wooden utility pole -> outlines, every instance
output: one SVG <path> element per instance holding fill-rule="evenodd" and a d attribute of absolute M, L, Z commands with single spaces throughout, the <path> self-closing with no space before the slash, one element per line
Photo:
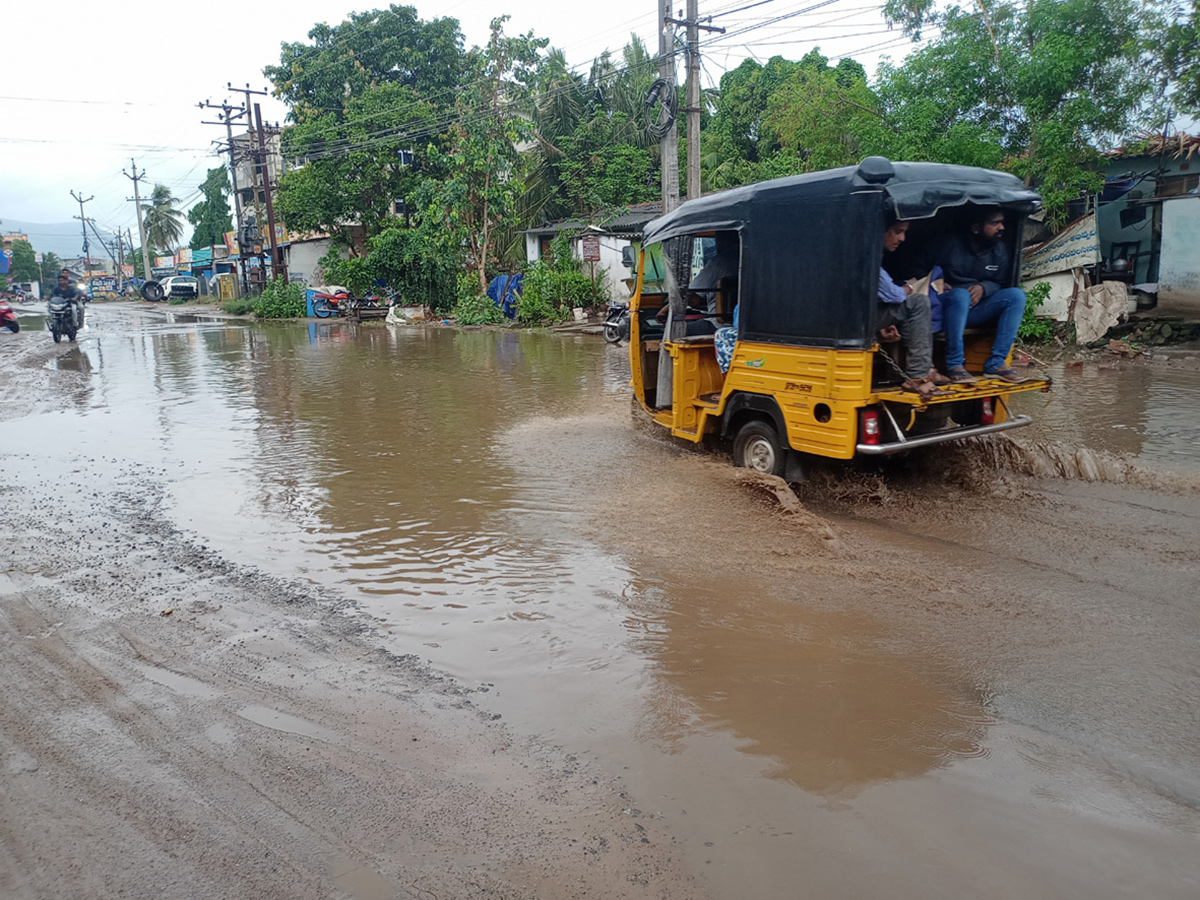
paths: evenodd
<path fill-rule="evenodd" d="M 660 150 L 662 205 L 664 214 L 676 208 L 679 203 L 678 140 L 677 125 L 673 122 L 660 139 Z M 674 60 L 673 31 L 668 27 L 671 11 L 670 0 L 658 0 L 659 10 L 659 77 L 668 83 L 673 93 L 676 82 Z"/>
<path fill-rule="evenodd" d="M 137 215 L 137 221 L 139 228 L 139 237 L 141 244 L 141 253 L 143 265 L 143 278 L 145 282 L 151 280 L 151 270 L 142 213 L 138 188 L 138 181 L 145 177 L 145 169 L 138 175 L 135 161 L 131 157 L 131 166 L 133 170 L 133 175 L 122 172 L 133 181 L 135 197 L 133 199 Z"/>

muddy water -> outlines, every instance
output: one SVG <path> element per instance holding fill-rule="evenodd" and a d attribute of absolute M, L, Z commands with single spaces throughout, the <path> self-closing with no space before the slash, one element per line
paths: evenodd
<path fill-rule="evenodd" d="M 69 409 L 5 425 L 6 448 L 67 464 L 77 453 L 162 467 L 171 514 L 180 527 L 239 562 L 350 592 L 392 649 L 418 654 L 486 693 L 477 700 L 522 730 L 544 735 L 627 780 L 631 815 L 666 818 L 684 856 L 716 897 L 1125 896 L 1194 896 L 1197 886 L 1194 706 L 1140 722 L 1147 739 L 1098 750 L 1091 735 L 1139 694 L 1116 679 L 1069 700 L 1092 715 L 1083 723 L 1047 682 L 1079 677 L 1065 662 L 1089 658 L 1098 647 L 1072 649 L 1067 637 L 1080 621 L 1066 614 L 1045 656 L 1015 659 L 971 634 L 985 627 L 1022 646 L 1038 638 L 1005 627 L 1022 609 L 963 625 L 928 617 L 976 602 L 962 559 L 908 533 L 834 509 L 839 541 L 811 517 L 782 520 L 774 506 L 740 483 L 726 464 L 631 429 L 623 351 L 588 337 L 355 327 L 341 322 L 251 328 L 187 322 L 108 332 L 101 321 L 85 341 L 56 355 L 51 365 L 88 375 Z M 1055 439 L 1073 426 L 1082 441 L 1109 439 L 1104 449 L 1190 463 L 1189 443 L 1148 411 L 1129 429 L 1116 428 L 1134 391 L 1104 394 L 1106 371 L 1080 380 L 1100 415 L 1057 419 Z M 1144 388 L 1190 411 L 1196 401 L 1159 371 L 1147 367 Z M 934 523 L 963 502 L 951 496 L 945 506 L 909 511 Z M 1169 691 L 1182 698 L 1195 683 L 1172 670 Z M 1050 580 L 1068 598 L 1070 572 Z M 1193 623 L 1184 609 L 1174 634 Z"/>
<path fill-rule="evenodd" d="M 1103 452 L 1127 455 L 1152 464 L 1200 472 L 1200 418 L 1196 414 L 1196 397 L 1200 395 L 1200 350 L 1184 349 L 1161 354 L 1153 360 L 1120 361 L 1116 360 L 1089 361 L 1071 366 L 1061 362 L 1047 368 L 1055 382 L 1053 394 L 1025 394 L 1016 399 L 1016 409 L 1032 414 L 1035 423 L 1020 433 L 1025 440 L 1063 441 Z"/>

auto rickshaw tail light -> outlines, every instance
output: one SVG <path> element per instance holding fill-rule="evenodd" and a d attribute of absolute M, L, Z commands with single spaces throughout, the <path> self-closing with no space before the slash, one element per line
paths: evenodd
<path fill-rule="evenodd" d="M 995 416 L 995 399 L 990 397 L 982 399 L 981 424 L 988 425 L 994 424 Z"/>
<path fill-rule="evenodd" d="M 880 442 L 880 428 L 879 415 L 876 410 L 862 410 L 861 417 L 861 432 L 864 444 L 869 445 L 878 445 Z"/>

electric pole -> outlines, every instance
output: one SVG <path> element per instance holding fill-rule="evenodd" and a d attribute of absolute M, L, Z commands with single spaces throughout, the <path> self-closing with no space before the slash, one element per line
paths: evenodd
<path fill-rule="evenodd" d="M 252 95 L 267 96 L 267 91 L 257 91 L 250 89 L 248 84 L 243 88 L 233 88 L 231 83 L 227 83 L 227 89 L 243 94 L 245 98 L 243 108 L 247 114 L 247 136 L 252 164 L 251 175 L 255 213 L 255 227 L 258 233 L 259 259 L 259 273 L 265 284 L 265 270 L 261 248 L 261 241 L 263 226 L 263 212 L 260 199 L 260 178 L 261 170 L 257 163 L 262 151 L 256 139 L 254 122 L 249 117 Z M 272 233 L 271 238 L 273 242 L 274 235 Z"/>
<path fill-rule="evenodd" d="M 679 205 L 678 140 L 677 125 L 673 122 L 660 139 L 661 184 L 663 213 L 668 213 Z M 670 0 L 658 0 L 659 12 L 659 75 L 668 85 L 673 94 L 677 82 L 674 61 L 673 31 L 669 26 L 671 9 Z"/>
<path fill-rule="evenodd" d="M 222 109 L 222 115 L 217 123 L 202 122 L 202 124 L 224 124 L 226 129 L 230 171 L 237 231 L 236 232 L 240 256 L 240 249 L 243 236 L 243 222 L 240 193 L 238 184 L 234 142 L 232 130 L 232 121 L 248 114 L 246 107 L 235 107 L 224 102 L 219 107 L 206 101 L 196 105 L 200 108 Z M 243 263 L 239 280 L 244 294 L 246 291 L 245 267 Z M 217 266 L 213 260 L 214 275 Z"/>
<path fill-rule="evenodd" d="M 667 24 L 686 25 L 687 33 L 686 117 L 687 163 L 687 198 L 692 199 L 701 196 L 700 151 L 700 131 L 701 101 L 699 35 L 700 30 L 725 33 L 725 28 L 699 24 L 698 0 L 687 0 L 687 18 L 682 21 L 670 18 L 669 11 L 664 15 L 664 31 Z"/>
<path fill-rule="evenodd" d="M 133 198 L 137 215 L 137 221 L 139 228 L 139 236 L 141 244 L 141 253 L 143 265 L 143 277 L 146 282 L 151 281 L 151 270 L 145 232 L 142 215 L 142 210 L 138 188 L 138 182 L 145 177 L 145 169 L 138 175 L 135 161 L 131 157 L 131 166 L 133 170 L 133 175 L 122 172 L 133 181 L 135 198 Z"/>
<path fill-rule="evenodd" d="M 254 103 L 254 112 L 258 138 L 258 145 L 259 149 L 257 163 L 260 168 L 266 197 L 273 276 L 282 279 L 285 284 L 288 280 L 286 267 L 283 262 L 282 249 L 277 245 L 273 207 L 272 188 L 261 114 L 260 104 Z"/>
<path fill-rule="evenodd" d="M 87 221 L 83 207 L 84 203 L 91 201 L 95 196 L 84 199 L 73 190 L 70 190 L 71 196 L 79 202 L 80 210 L 80 214 L 77 218 L 81 221 L 81 227 L 83 239 L 83 251 L 85 262 L 85 280 L 90 280 L 90 253 L 87 235 Z"/>

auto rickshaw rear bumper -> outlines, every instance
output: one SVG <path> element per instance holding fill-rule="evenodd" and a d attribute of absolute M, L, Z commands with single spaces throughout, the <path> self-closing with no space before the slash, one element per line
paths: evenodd
<path fill-rule="evenodd" d="M 1025 426 L 1033 422 L 1029 415 L 1020 415 L 999 423 L 964 427 L 906 438 L 902 436 L 899 440 L 885 443 L 873 444 L 857 443 L 856 452 L 865 455 L 889 455 L 935 444 L 995 433 Z"/>

